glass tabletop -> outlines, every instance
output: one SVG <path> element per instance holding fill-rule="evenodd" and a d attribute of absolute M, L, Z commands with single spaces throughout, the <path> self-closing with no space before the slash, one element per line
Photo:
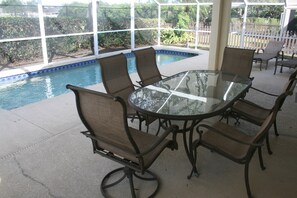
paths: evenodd
<path fill-rule="evenodd" d="M 241 77 L 237 75 L 217 71 L 201 70 L 194 70 L 182 72 L 162 80 L 154 84 L 135 90 L 129 97 L 129 104 L 138 111 L 145 114 L 162 118 L 169 119 L 183 120 L 186 119 L 202 119 L 216 115 L 227 108 L 247 90 L 251 85 L 251 81 L 249 78 Z"/>

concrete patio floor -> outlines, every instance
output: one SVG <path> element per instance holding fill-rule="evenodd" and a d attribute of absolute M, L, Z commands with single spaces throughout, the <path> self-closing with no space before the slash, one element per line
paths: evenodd
<path fill-rule="evenodd" d="M 85 129 L 78 116 L 73 93 L 68 93 L 53 98 L 8 111 L 0 109 L 0 198 L 87 198 L 102 197 L 100 190 L 100 183 L 105 174 L 119 166 L 119 164 L 92 153 L 91 141 L 78 132 Z M 247 197 L 244 182 L 244 166 L 235 163 L 205 149 L 199 148 L 197 166 L 201 175 L 188 180 L 187 176 L 192 169 L 184 151 L 181 136 L 178 136 L 179 150 L 175 151 L 165 150 L 149 169 L 154 172 L 161 178 L 162 185 L 156 197 L 172 198 L 203 197 L 223 198 L 236 197 Z M 296 119 L 297 113 L 296 90 L 292 96 L 287 98 L 281 112 L 279 112 L 277 120 L 280 137 L 275 137 L 272 129 L 270 138 L 273 155 L 268 154 L 265 146 L 263 154 L 266 170 L 262 171 L 259 166 L 258 155 L 254 156 L 250 166 L 250 183 L 253 196 L 259 198 L 279 198 L 283 197 L 292 198 L 297 196 L 297 124 Z M 259 71 L 259 67 L 256 63 L 251 74 L 255 77 L 252 86 L 275 93 L 279 93 L 292 71 L 284 67 L 284 72 L 273 75 L 273 60 L 267 70 Z M 160 68 L 162 74 L 169 75 L 182 71 L 193 69 L 207 69 L 208 51 L 201 51 L 201 55 L 164 66 Z M 246 97 L 270 108 L 274 101 L 251 90 Z M 128 184 L 118 188 L 119 197 L 129 197 Z M 242 121 L 239 127 L 250 131 L 256 131 L 257 127 Z M 89 87 L 92 89 L 104 91 L 102 84 Z M 139 78 L 135 73 L 131 75 L 133 82 Z M 156 128 L 156 124 L 150 128 L 151 133 Z"/>

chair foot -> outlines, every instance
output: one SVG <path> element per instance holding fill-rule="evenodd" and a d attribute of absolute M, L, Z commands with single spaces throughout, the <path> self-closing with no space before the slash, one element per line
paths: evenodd
<path fill-rule="evenodd" d="M 269 134 L 267 134 L 266 139 L 266 144 L 269 156 L 270 155 L 274 154 L 273 153 L 270 147 L 269 138 Z"/>
<path fill-rule="evenodd" d="M 276 136 L 279 136 L 279 134 L 277 129 L 276 120 L 274 123 L 274 131 Z"/>
<path fill-rule="evenodd" d="M 136 190 L 138 195 L 140 191 L 140 189 L 135 189 L 134 184 L 134 178 L 135 178 L 146 181 L 151 181 L 156 183 L 156 186 L 150 194 L 151 195 L 146 195 L 143 197 L 154 197 L 158 191 L 160 182 L 158 177 L 155 174 L 148 170 L 147 169 L 143 175 L 142 175 L 127 167 L 123 167 L 114 170 L 108 173 L 103 179 L 100 186 L 102 195 L 105 197 L 115 197 L 110 195 L 107 191 L 109 189 L 120 183 L 126 178 L 130 179 L 129 180 L 130 189 L 132 198 L 136 198 Z M 114 179 L 119 176 L 120 175 L 119 179 Z M 114 192 L 111 188 L 110 192 Z M 145 191 L 145 193 L 150 193 L 146 191 Z"/>
<path fill-rule="evenodd" d="M 262 154 L 262 149 L 260 148 L 258 148 L 258 152 L 260 164 L 262 170 L 265 170 L 267 168 L 264 166 Z"/>
<path fill-rule="evenodd" d="M 190 174 L 187 176 L 187 179 L 191 179 L 191 178 L 193 175 L 197 177 L 199 177 L 200 173 L 199 175 L 199 172 L 198 172 L 196 167 L 193 167 Z"/>

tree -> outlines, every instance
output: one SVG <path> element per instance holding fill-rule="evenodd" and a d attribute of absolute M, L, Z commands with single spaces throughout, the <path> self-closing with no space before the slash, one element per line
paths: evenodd
<path fill-rule="evenodd" d="M 249 6 L 248 13 L 247 12 L 248 17 L 268 18 L 271 18 L 280 19 L 281 14 L 283 11 L 283 6 L 276 6 L 258 5 L 252 5 L 254 6 Z"/>
<path fill-rule="evenodd" d="M 73 3 L 64 5 L 59 11 L 58 17 L 65 17 L 86 18 L 87 16 L 88 8 L 88 4 L 75 2 Z"/>
<path fill-rule="evenodd" d="M 200 6 L 200 22 L 203 22 L 204 26 L 209 26 L 211 25 L 212 15 L 212 6 Z"/>
<path fill-rule="evenodd" d="M 22 15 L 20 14 L 24 12 L 24 7 L 23 3 L 19 0 L 4 0 L 3 2 L 2 0 L 2 5 L 4 8 L 3 7 L 4 12 L 8 13 L 12 13 L 15 16 Z"/>

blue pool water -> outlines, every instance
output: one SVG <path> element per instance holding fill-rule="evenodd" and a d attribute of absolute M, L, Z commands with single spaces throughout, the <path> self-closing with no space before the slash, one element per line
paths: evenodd
<path fill-rule="evenodd" d="M 84 87 L 102 82 L 101 78 L 100 67 L 98 64 L 94 63 L 86 66 L 66 69 L 60 71 L 41 74 L 13 82 L 9 83 L 0 83 L 0 108 L 9 110 L 23 106 L 32 103 L 56 96 L 67 92 L 68 91 L 65 87 L 66 84 L 71 84 Z M 176 55 L 168 54 L 161 54 L 157 54 L 157 61 L 159 66 L 187 58 L 193 56 L 193 54 L 180 54 Z M 130 56 L 127 60 L 128 60 L 128 67 L 129 73 L 136 72 L 135 63 L 135 58 Z"/>

